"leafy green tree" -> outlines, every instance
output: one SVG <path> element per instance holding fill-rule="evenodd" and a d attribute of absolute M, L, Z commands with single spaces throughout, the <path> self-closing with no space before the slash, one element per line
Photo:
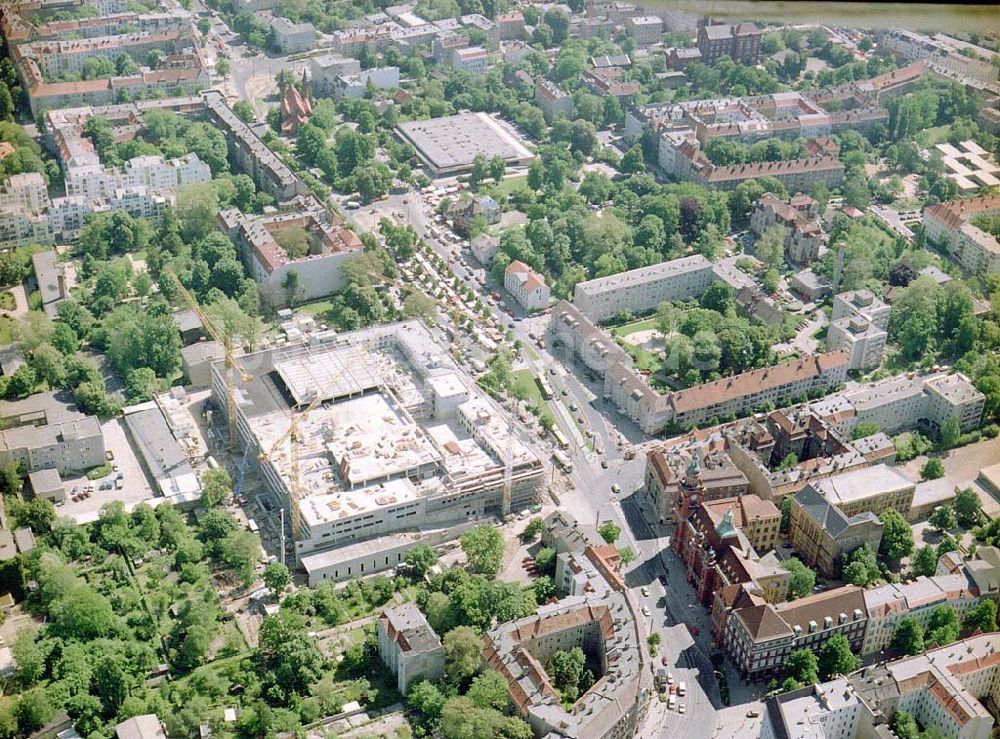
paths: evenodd
<path fill-rule="evenodd" d="M 827 680 L 836 675 L 845 675 L 856 670 L 860 665 L 860 658 L 853 654 L 848 640 L 843 634 L 835 634 L 826 641 L 818 651 L 818 663 L 821 680 Z"/>
<path fill-rule="evenodd" d="M 897 562 L 910 555 L 913 551 L 914 543 L 911 527 L 897 511 L 890 509 L 880 515 L 880 519 L 883 524 L 883 532 L 879 549 L 880 553 L 890 561 Z"/>
<path fill-rule="evenodd" d="M 920 732 L 916 721 L 912 715 L 905 711 L 898 711 L 891 716 L 890 727 L 897 739 L 920 739 Z"/>
<path fill-rule="evenodd" d="M 876 434 L 881 430 L 878 424 L 874 422 L 864 422 L 859 424 L 852 429 L 851 436 L 852 440 L 856 440 Z"/>
<path fill-rule="evenodd" d="M 932 458 L 927 460 L 921 468 L 920 473 L 922 481 L 938 479 L 944 476 L 945 472 L 942 462 L 936 458 Z"/>
<path fill-rule="evenodd" d="M 474 678 L 466 695 L 478 708 L 495 710 L 503 713 L 508 711 L 511 707 L 511 701 L 506 680 L 498 673 L 492 670 L 486 670 Z"/>
<path fill-rule="evenodd" d="M 767 269 L 781 270 L 784 260 L 784 245 L 788 230 L 780 226 L 775 226 L 765 231 L 754 245 L 754 253 L 764 264 Z"/>
<path fill-rule="evenodd" d="M 982 599 L 966 613 L 962 623 L 962 632 L 967 635 L 979 630 L 985 633 L 997 631 L 997 607 L 995 602 L 987 598 Z"/>
<path fill-rule="evenodd" d="M 442 642 L 446 657 L 446 668 L 449 675 L 454 679 L 460 682 L 470 678 L 478 672 L 482 663 L 482 640 L 475 630 L 467 626 L 458 626 L 445 634 Z"/>
<path fill-rule="evenodd" d="M 141 403 L 151 400 L 156 391 L 158 384 L 155 372 L 148 367 L 138 367 L 128 371 L 124 390 L 127 400 L 131 403 Z"/>
<path fill-rule="evenodd" d="M 956 520 L 952 508 L 947 505 L 943 505 L 936 508 L 931 515 L 928 520 L 930 524 L 940 531 L 947 531 L 956 527 Z"/>
<path fill-rule="evenodd" d="M 615 544 L 621 533 L 621 528 L 609 520 L 597 528 L 598 532 L 607 544 Z"/>
<path fill-rule="evenodd" d="M 790 594 L 794 597 L 804 597 L 810 594 L 815 584 L 815 572 L 806 566 L 797 557 L 792 557 L 782 565 L 790 574 L 789 588 Z"/>
<path fill-rule="evenodd" d="M 409 687 L 406 697 L 407 702 L 427 720 L 434 721 L 440 717 L 445 701 L 445 696 L 435 684 L 426 680 L 420 680 Z"/>
<path fill-rule="evenodd" d="M 911 567 L 914 575 L 918 576 L 923 575 L 929 577 L 935 574 L 938 556 L 934 548 L 928 544 L 916 550 L 911 561 Z"/>
<path fill-rule="evenodd" d="M 557 553 L 555 549 L 547 547 L 543 547 L 535 554 L 535 563 L 541 573 L 552 575 L 555 571 Z"/>
<path fill-rule="evenodd" d="M 293 694 L 302 695 L 320 676 L 325 662 L 314 641 L 307 636 L 305 622 L 302 616 L 290 611 L 282 610 L 277 613 L 266 617 L 261 625 L 259 643 L 256 653 L 257 672 L 261 676 L 263 693 L 274 700 L 285 700 Z"/>
<path fill-rule="evenodd" d="M 816 655 L 809 649 L 799 649 L 789 655 L 784 665 L 784 672 L 787 678 L 793 678 L 800 686 L 817 683 L 819 679 L 818 674 L 818 663 Z"/>
<path fill-rule="evenodd" d="M 54 715 L 55 710 L 44 690 L 40 687 L 34 687 L 20 695 L 14 710 L 20 732 L 25 734 L 33 732 L 44 726 Z"/>
<path fill-rule="evenodd" d="M 905 616 L 896 623 L 890 645 L 891 649 L 906 655 L 914 655 L 920 653 L 924 650 L 924 629 L 917 620 L 910 616 Z"/>
<path fill-rule="evenodd" d="M 585 689 L 581 684 L 583 680 L 585 671 L 585 657 L 581 647 L 574 647 L 568 650 L 558 650 L 554 652 L 546 666 L 546 670 L 552 681 L 555 688 L 559 691 L 565 702 L 573 703 Z"/>
<path fill-rule="evenodd" d="M 971 488 L 965 488 L 957 493 L 954 503 L 954 511 L 958 525 L 967 529 L 980 524 L 983 519 L 982 505 L 978 494 Z"/>
<path fill-rule="evenodd" d="M 931 614 L 925 639 L 928 644 L 933 643 L 939 646 L 944 646 L 957 640 L 959 635 L 959 623 L 956 611 L 951 606 L 943 604 L 934 609 Z"/>
<path fill-rule="evenodd" d="M 505 547 L 503 537 L 497 529 L 488 525 L 481 525 L 463 534 L 460 540 L 461 546 L 469 563 L 475 571 L 488 576 L 495 576 L 500 570 Z"/>
<path fill-rule="evenodd" d="M 854 585 L 867 586 L 879 578 L 880 573 L 875 555 L 867 543 L 854 550 L 846 557 L 843 568 L 842 575 L 845 580 Z"/>
<path fill-rule="evenodd" d="M 237 530 L 227 535 L 219 545 L 219 551 L 220 559 L 237 575 L 244 586 L 249 586 L 253 581 L 255 565 L 261 560 L 261 546 L 259 538 L 256 534 L 246 530 Z"/>
<path fill-rule="evenodd" d="M 544 525 L 542 518 L 538 517 L 533 517 L 524 528 L 521 535 L 521 540 L 527 542 L 532 541 L 540 535 Z"/>
<path fill-rule="evenodd" d="M 416 545 L 407 552 L 404 561 L 414 574 L 421 577 L 429 571 L 432 567 L 438 563 L 438 555 L 436 550 L 428 544 L 421 543 Z"/>
<path fill-rule="evenodd" d="M 283 564 L 279 562 L 272 562 L 265 567 L 262 574 L 262 579 L 265 585 L 271 592 L 274 598 L 278 598 L 291 581 L 291 575 L 287 567 Z"/>

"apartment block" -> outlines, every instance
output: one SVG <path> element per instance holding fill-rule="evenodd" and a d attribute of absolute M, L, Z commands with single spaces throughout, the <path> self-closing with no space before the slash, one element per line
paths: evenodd
<path fill-rule="evenodd" d="M 106 461 L 103 435 L 97 417 L 85 416 L 80 418 L 44 425 L 27 425 L 0 431 L 0 466 L 5 466 L 13 462 L 20 463 L 28 473 L 44 469 L 54 469 L 64 476 L 81 473 Z"/>
<path fill-rule="evenodd" d="M 974 387 L 969 379 L 960 373 L 937 372 L 923 375 L 901 375 L 877 381 L 827 396 L 810 404 L 811 410 L 848 435 L 858 424 L 873 423 L 887 435 L 924 426 L 936 431 L 951 418 L 955 418 L 963 432 L 978 428 L 985 405 L 985 396 Z"/>
<path fill-rule="evenodd" d="M 551 121 L 559 115 L 571 117 L 574 103 L 571 96 L 567 93 L 556 83 L 541 77 L 536 80 L 534 98 L 536 103 L 542 110 L 547 120 Z"/>
<path fill-rule="evenodd" d="M 737 63 L 752 65 L 758 64 L 761 58 L 760 43 L 762 33 L 754 23 L 741 23 L 734 25 L 725 24 L 702 26 L 698 29 L 697 46 L 705 63 L 711 65 L 726 55 Z"/>
<path fill-rule="evenodd" d="M 290 54 L 308 50 L 314 48 L 316 37 L 316 28 L 309 22 L 293 22 L 283 17 L 273 17 L 270 22 L 270 26 L 273 36 L 275 45 L 282 54 Z"/>
<path fill-rule="evenodd" d="M 548 306 L 550 299 L 550 291 L 544 280 L 544 278 L 522 262 L 515 260 L 506 267 L 504 287 L 521 307 L 530 312 L 544 309 Z"/>
<path fill-rule="evenodd" d="M 801 193 L 794 196 L 786 203 L 770 193 L 766 193 L 757 203 L 750 217 L 750 228 L 758 237 L 775 225 L 786 229 L 785 246 L 785 257 L 789 262 L 799 265 L 808 265 L 818 257 L 823 241 L 823 232 L 818 221 L 818 203 L 810 197 Z"/>
<path fill-rule="evenodd" d="M 658 16 L 646 15 L 632 16 L 625 19 L 625 29 L 627 34 L 640 46 L 652 45 L 659 42 L 662 36 L 662 21 Z"/>
<path fill-rule="evenodd" d="M 625 311 L 635 314 L 641 314 L 655 309 L 661 302 L 684 300 L 701 295 L 715 279 L 712 264 L 703 255 L 692 255 L 654 265 L 620 273 L 579 283 L 575 286 L 573 303 L 585 316 L 596 322 L 606 321 Z"/>
<path fill-rule="evenodd" d="M 933 729 L 942 735 L 962 739 L 986 739 L 993 734 L 995 721 L 992 712 L 1000 694 L 1000 634 L 990 633 L 975 636 L 913 656 L 875 664 L 843 677 L 776 696 L 767 700 L 760 736 L 764 739 L 811 739 L 817 736 L 857 739 L 891 736 L 889 722 L 896 711 L 906 711 L 925 729 Z"/>
<path fill-rule="evenodd" d="M 921 576 L 911 581 L 900 584 L 892 583 L 866 590 L 864 594 L 869 620 L 861 655 L 873 654 L 889 648 L 896 627 L 901 619 L 906 617 L 915 619 L 926 632 L 929 628 L 931 615 L 938 607 L 943 606 L 954 609 L 960 623 L 965 615 L 980 599 L 977 589 L 963 571 L 955 574 L 939 575 L 929 577 Z"/>
<path fill-rule="evenodd" d="M 463 71 L 475 75 L 479 75 L 484 73 L 488 65 L 488 53 L 483 47 L 479 46 L 456 49 L 453 52 L 451 58 L 451 65 L 454 70 L 459 71 Z"/>
<path fill-rule="evenodd" d="M 602 597 L 580 596 L 565 598 L 557 603 L 541 606 L 535 615 L 498 625 L 485 634 L 483 656 L 485 664 L 505 679 L 517 713 L 528 722 L 536 736 L 559 734 L 600 739 L 616 739 L 638 735 L 646 717 L 653 694 L 650 661 L 645 645 L 646 635 L 641 619 L 627 593 L 615 591 Z M 595 667 L 596 683 L 568 709 L 562 705 L 545 667 L 556 650 L 566 650 L 579 646 Z"/>
<path fill-rule="evenodd" d="M 444 677 L 445 653 L 441 641 L 414 602 L 388 607 L 376 620 L 376 630 L 379 655 L 383 662 L 397 677 L 397 686 L 400 693 L 405 695 L 409 686 L 420 680 L 437 681 Z"/>
<path fill-rule="evenodd" d="M 887 331 L 891 313 L 891 306 L 878 298 L 867 288 L 840 293 L 834 296 L 831 321 L 836 321 L 843 318 L 858 317 L 867 321 L 880 330 Z"/>
<path fill-rule="evenodd" d="M 853 652 L 862 648 L 868 618 L 863 589 L 855 586 L 845 586 L 792 601 L 775 605 L 769 603 L 734 610 L 727 620 L 724 644 L 725 650 L 739 671 L 748 679 L 759 679 L 780 673 L 788 656 L 797 649 L 809 649 L 815 652 L 831 637 L 838 634 L 846 636 Z"/>
<path fill-rule="evenodd" d="M 992 216 L 1000 211 L 1000 196 L 993 195 L 974 199 L 950 201 L 926 207 L 922 216 L 927 240 L 945 247 L 951 257 L 970 273 L 979 274 L 1000 272 L 1000 244 L 995 237 L 972 224 L 972 219 L 979 215 Z"/>
<path fill-rule="evenodd" d="M 874 369 L 880 365 L 884 356 L 888 335 L 886 331 L 867 319 L 859 316 L 852 316 L 832 321 L 828 328 L 826 343 L 826 351 L 841 350 L 849 356 L 849 370 L 863 370 Z"/>

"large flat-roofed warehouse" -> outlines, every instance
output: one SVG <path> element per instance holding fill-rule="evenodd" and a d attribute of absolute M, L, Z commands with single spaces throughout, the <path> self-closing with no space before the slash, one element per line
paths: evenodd
<path fill-rule="evenodd" d="M 546 474 L 542 463 L 518 427 L 510 436 L 512 418 L 476 386 L 418 321 L 410 321 L 340 334 L 319 334 L 306 346 L 272 349 L 237 359 L 253 379 L 236 385 L 239 441 L 249 445 L 267 486 L 283 504 L 289 502 L 293 467 L 289 429 L 292 408 L 297 418 L 299 493 L 296 556 L 301 565 L 328 560 L 309 555 L 397 533 L 456 527 L 501 511 L 505 461 L 509 447 L 512 459 L 511 510 L 517 512 L 535 503 Z M 217 407 L 226 412 L 225 366 L 220 361 L 213 365 L 213 391 Z M 348 575 L 330 571 L 330 579 Z M 319 396 L 321 402 L 304 411 Z"/>
<path fill-rule="evenodd" d="M 499 155 L 509 165 L 526 164 L 534 160 L 535 156 L 514 133 L 488 114 L 478 112 L 461 114 L 426 120 L 420 120 L 401 123 L 396 128 L 398 135 L 405 141 L 413 145 L 420 159 L 436 174 L 454 174 L 471 170 L 474 158 L 480 153 L 489 159 Z"/>

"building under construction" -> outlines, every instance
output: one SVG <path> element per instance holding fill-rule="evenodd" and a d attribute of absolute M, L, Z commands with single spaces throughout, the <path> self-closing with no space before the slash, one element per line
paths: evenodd
<path fill-rule="evenodd" d="M 239 447 L 249 446 L 249 458 L 256 459 L 265 483 L 291 510 L 297 563 L 310 570 L 310 579 L 340 579 L 392 566 L 402 558 L 401 553 L 361 568 L 332 568 L 341 559 L 336 552 L 381 537 L 397 537 L 402 533 L 447 530 L 504 510 L 504 482 L 509 470 L 510 510 L 517 512 L 535 503 L 545 478 L 543 464 L 509 414 L 483 392 L 435 341 L 424 324 L 410 321 L 345 333 L 315 335 L 308 345 L 270 349 L 236 359 L 252 380 L 235 384 Z M 213 366 L 213 391 L 217 406 L 226 412 L 226 367 L 220 361 Z M 317 566 L 325 569 L 322 578 L 313 577 Z"/>

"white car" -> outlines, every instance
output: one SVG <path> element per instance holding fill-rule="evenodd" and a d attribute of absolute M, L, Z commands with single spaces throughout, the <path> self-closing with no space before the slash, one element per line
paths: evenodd
<path fill-rule="evenodd" d="M 647 606 L 643 606 L 641 610 L 644 616 L 649 617 L 650 615 L 650 610 Z"/>
<path fill-rule="evenodd" d="M 649 595 L 649 591 L 648 587 L 644 586 L 640 589 L 643 597 L 648 597 Z"/>

